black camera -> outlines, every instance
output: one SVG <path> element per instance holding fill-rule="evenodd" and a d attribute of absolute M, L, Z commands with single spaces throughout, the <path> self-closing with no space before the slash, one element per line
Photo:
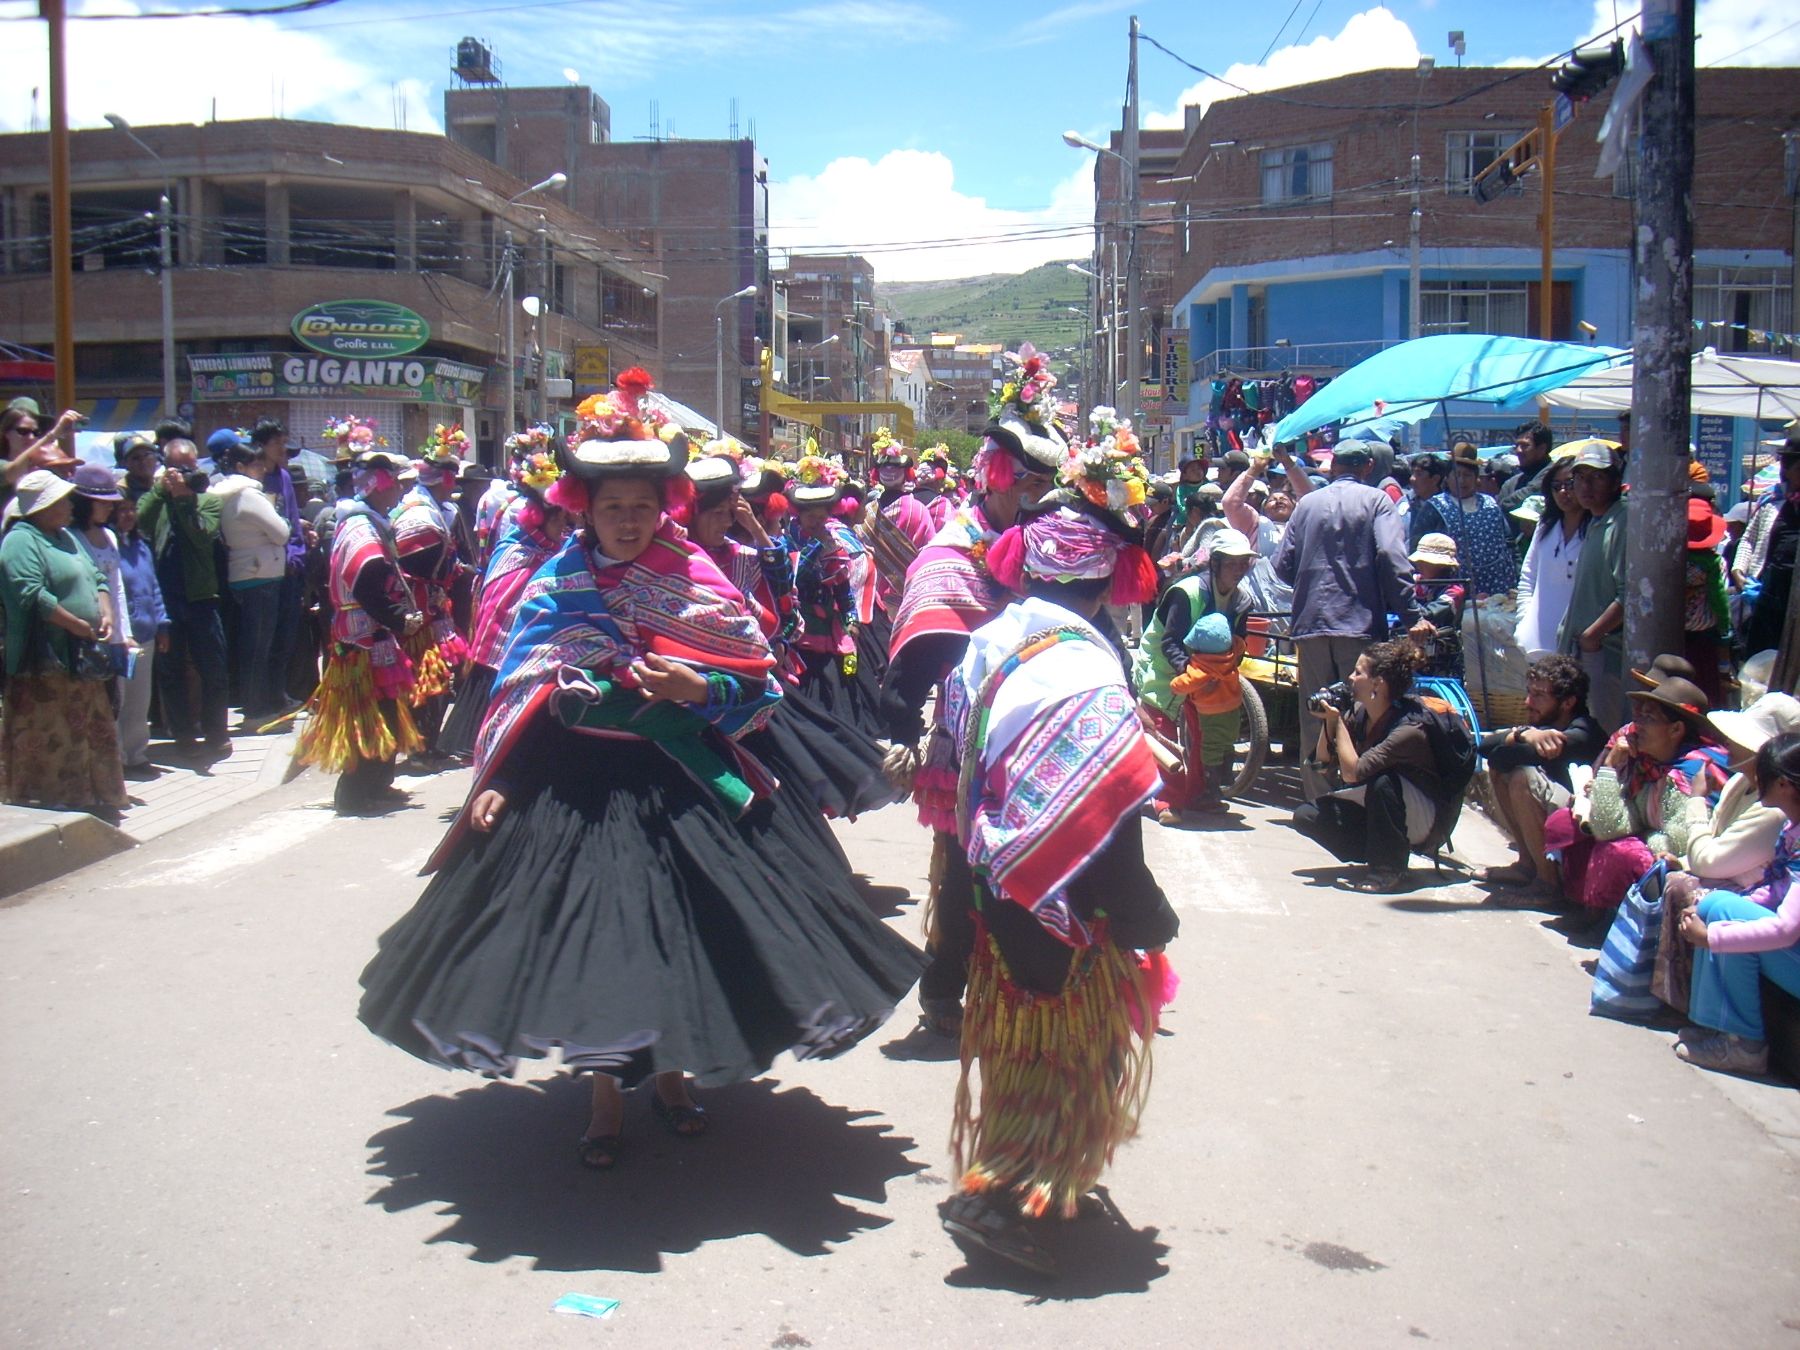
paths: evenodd
<path fill-rule="evenodd" d="M 188 489 L 195 494 L 205 493 L 209 489 L 210 483 L 209 475 L 204 471 L 196 469 L 182 472 L 182 477 Z"/>
<path fill-rule="evenodd" d="M 1315 713 L 1322 713 L 1328 708 L 1335 708 L 1341 715 L 1348 714 L 1354 704 L 1354 695 L 1345 681 L 1338 681 L 1308 696 L 1308 709 Z"/>

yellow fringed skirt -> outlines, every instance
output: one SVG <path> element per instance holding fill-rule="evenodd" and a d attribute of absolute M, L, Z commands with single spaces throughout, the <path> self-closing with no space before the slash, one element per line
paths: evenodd
<path fill-rule="evenodd" d="M 405 701 L 397 698 L 392 728 L 382 713 L 369 654 L 360 648 L 340 644 L 333 650 L 321 680 L 307 708 L 308 715 L 296 741 L 294 763 L 314 765 L 327 772 L 342 774 L 361 762 L 387 760 L 422 749 L 424 743 L 413 722 Z"/>
<path fill-rule="evenodd" d="M 1024 1215 L 1074 1217 L 1080 1197 L 1094 1185 L 1119 1144 L 1136 1135 L 1151 1079 L 1151 1046 L 1135 1026 L 1153 1030 L 1157 1021 L 1137 962 L 1097 932 L 1095 944 L 1076 953 L 1064 990 L 1052 997 L 1015 985 L 995 942 L 982 925 L 970 964 L 961 1041 L 962 1070 L 956 1097 L 952 1145 L 965 1192 L 1013 1191 Z M 980 1110 L 974 1111 L 969 1070 L 980 1061 Z"/>

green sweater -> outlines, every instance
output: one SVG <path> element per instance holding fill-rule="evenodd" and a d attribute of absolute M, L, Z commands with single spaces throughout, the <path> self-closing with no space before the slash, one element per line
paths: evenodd
<path fill-rule="evenodd" d="M 169 496 L 160 480 L 139 499 L 139 532 L 151 542 L 152 551 L 160 566 L 172 541 L 178 550 L 186 601 L 216 600 L 220 594 L 215 546 L 219 536 L 222 504 L 219 498 L 209 492 L 181 498 Z"/>
<path fill-rule="evenodd" d="M 5 614 L 5 669 L 8 676 L 17 675 L 38 646 L 37 631 L 47 634 L 52 651 L 66 667 L 70 664 L 70 634 L 47 617 L 59 607 L 92 624 L 98 625 L 107 586 L 105 576 L 67 528 L 48 535 L 27 518 L 9 529 L 0 545 L 0 594 Z"/>

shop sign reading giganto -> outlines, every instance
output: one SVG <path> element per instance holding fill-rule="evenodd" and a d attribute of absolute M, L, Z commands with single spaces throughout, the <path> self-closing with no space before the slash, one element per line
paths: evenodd
<path fill-rule="evenodd" d="M 430 337 L 429 324 L 420 314 L 397 304 L 376 300 L 347 300 L 315 304 L 300 312 L 292 321 L 292 333 L 302 345 L 322 355 L 363 359 L 404 356 L 424 346 Z"/>

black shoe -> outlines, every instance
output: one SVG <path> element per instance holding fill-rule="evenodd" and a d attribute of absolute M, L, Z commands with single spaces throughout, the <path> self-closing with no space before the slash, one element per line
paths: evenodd
<path fill-rule="evenodd" d="M 137 782 L 144 782 L 153 781 L 159 778 L 163 771 L 159 766 L 147 761 L 140 764 L 126 765 L 123 769 L 123 775 L 126 780 Z"/>
<path fill-rule="evenodd" d="M 229 758 L 233 751 L 233 745 L 229 737 L 207 738 L 200 750 L 201 757 L 208 763 L 215 763 Z"/>

